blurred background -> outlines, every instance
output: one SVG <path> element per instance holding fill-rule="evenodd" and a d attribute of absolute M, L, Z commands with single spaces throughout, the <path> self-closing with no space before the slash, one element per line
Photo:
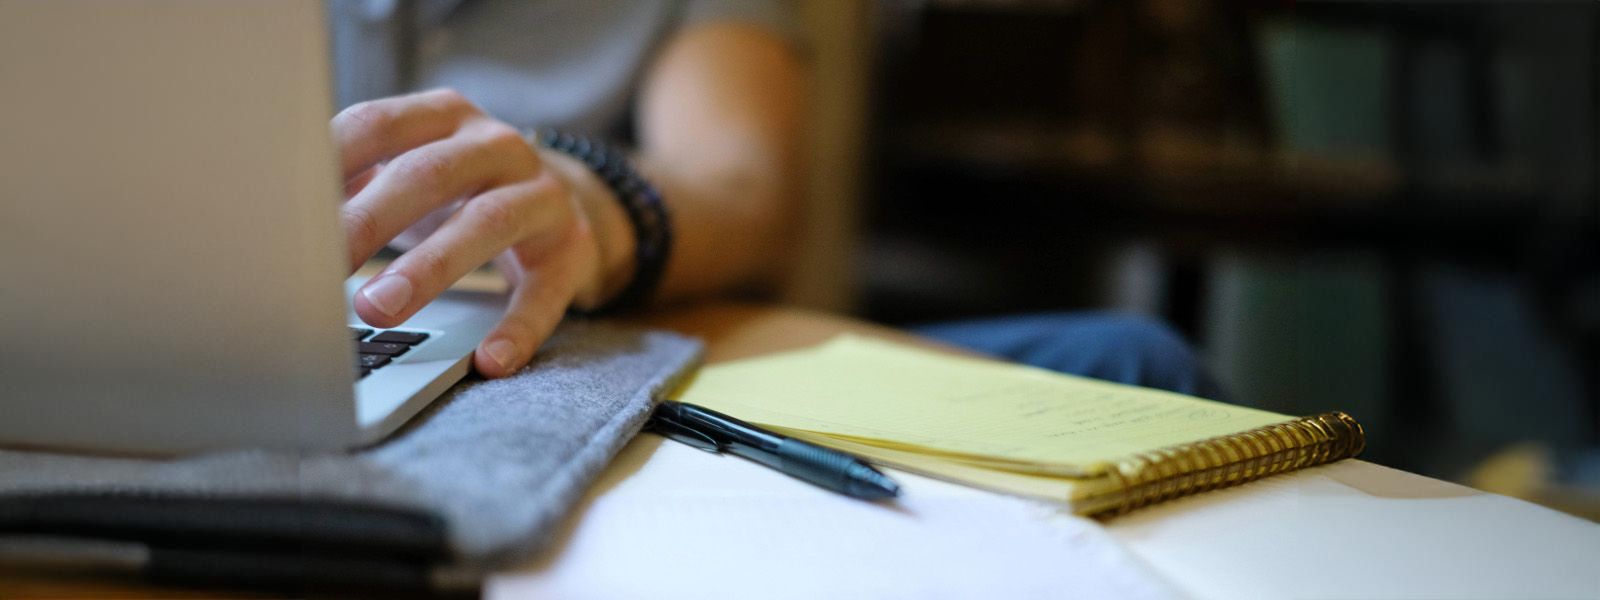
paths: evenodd
<path fill-rule="evenodd" d="M 1345 409 L 1369 428 L 1368 460 L 1530 499 L 1600 519 L 1600 213 L 1596 176 L 1600 97 L 1600 11 L 1593 2 L 1250 2 L 1191 0 L 821 0 L 802 4 L 818 75 L 808 240 L 788 300 L 898 325 L 1038 311 L 1120 310 L 1160 317 L 1189 337 L 1237 401 L 1290 415 Z"/>

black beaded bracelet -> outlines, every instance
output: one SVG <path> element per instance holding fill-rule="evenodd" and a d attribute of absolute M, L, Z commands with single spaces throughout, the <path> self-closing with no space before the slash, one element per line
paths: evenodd
<path fill-rule="evenodd" d="M 634 230 L 635 248 L 635 268 L 632 279 L 617 296 L 597 309 L 579 312 L 588 315 L 614 313 L 643 305 L 659 285 L 663 276 L 673 241 L 669 214 L 659 192 L 636 171 L 623 153 L 606 145 L 586 138 L 549 129 L 539 129 L 531 135 L 533 144 L 569 155 L 579 160 L 602 179 L 621 203 Z"/>

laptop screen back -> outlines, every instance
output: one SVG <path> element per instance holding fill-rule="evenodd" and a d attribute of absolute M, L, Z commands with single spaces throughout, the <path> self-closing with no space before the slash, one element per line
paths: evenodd
<path fill-rule="evenodd" d="M 335 218 L 340 186 L 327 123 L 331 113 L 326 33 L 321 3 L 304 1 L 68 2 L 0 2 L 0 215 L 0 443 L 129 451 L 174 451 L 226 446 L 333 447 L 353 435 L 351 353 L 344 329 L 343 255 Z"/>

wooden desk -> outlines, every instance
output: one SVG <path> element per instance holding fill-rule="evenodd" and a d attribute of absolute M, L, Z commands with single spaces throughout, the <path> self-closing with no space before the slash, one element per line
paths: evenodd
<path fill-rule="evenodd" d="M 1151 508 L 1109 523 L 1104 529 L 1174 586 L 1198 597 L 1516 597 L 1600 597 L 1600 577 L 1592 567 L 1600 562 L 1600 526 L 1515 500 L 1359 461 L 1348 461 Z M 633 320 L 638 324 L 674 330 L 706 339 L 708 362 L 714 363 L 813 345 L 845 332 L 923 344 L 930 343 L 892 329 L 820 313 L 747 304 L 716 304 L 685 307 Z M 655 452 L 683 450 L 642 438 L 629 446 L 606 474 L 561 532 L 559 542 L 524 568 L 534 578 L 570 553 L 603 554 L 594 545 L 574 544 L 574 530 L 597 498 L 607 497 L 620 480 L 641 477 Z M 45 597 L 147 598 L 214 597 L 218 594 L 158 588 L 120 582 L 49 579 L 0 572 L 0 598 Z M 516 590 L 515 586 L 491 586 L 489 590 Z"/>

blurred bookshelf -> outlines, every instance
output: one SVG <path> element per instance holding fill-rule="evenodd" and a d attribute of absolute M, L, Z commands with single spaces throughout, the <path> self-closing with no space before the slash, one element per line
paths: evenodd
<path fill-rule="evenodd" d="M 1300 413 L 1357 405 L 1374 431 L 1373 459 L 1459 481 L 1481 460 L 1530 439 L 1561 453 L 1600 443 L 1600 313 L 1600 262 L 1600 203 L 1596 199 L 1599 12 L 1593 3 L 1469 3 L 1137 1 L 932 1 L 879 2 L 863 249 L 856 269 L 864 315 L 897 324 L 1023 312 L 1114 308 L 1160 316 L 1194 340 L 1238 397 L 1273 410 Z M 1385 432 L 1422 432 L 1416 445 L 1387 444 Z"/>

